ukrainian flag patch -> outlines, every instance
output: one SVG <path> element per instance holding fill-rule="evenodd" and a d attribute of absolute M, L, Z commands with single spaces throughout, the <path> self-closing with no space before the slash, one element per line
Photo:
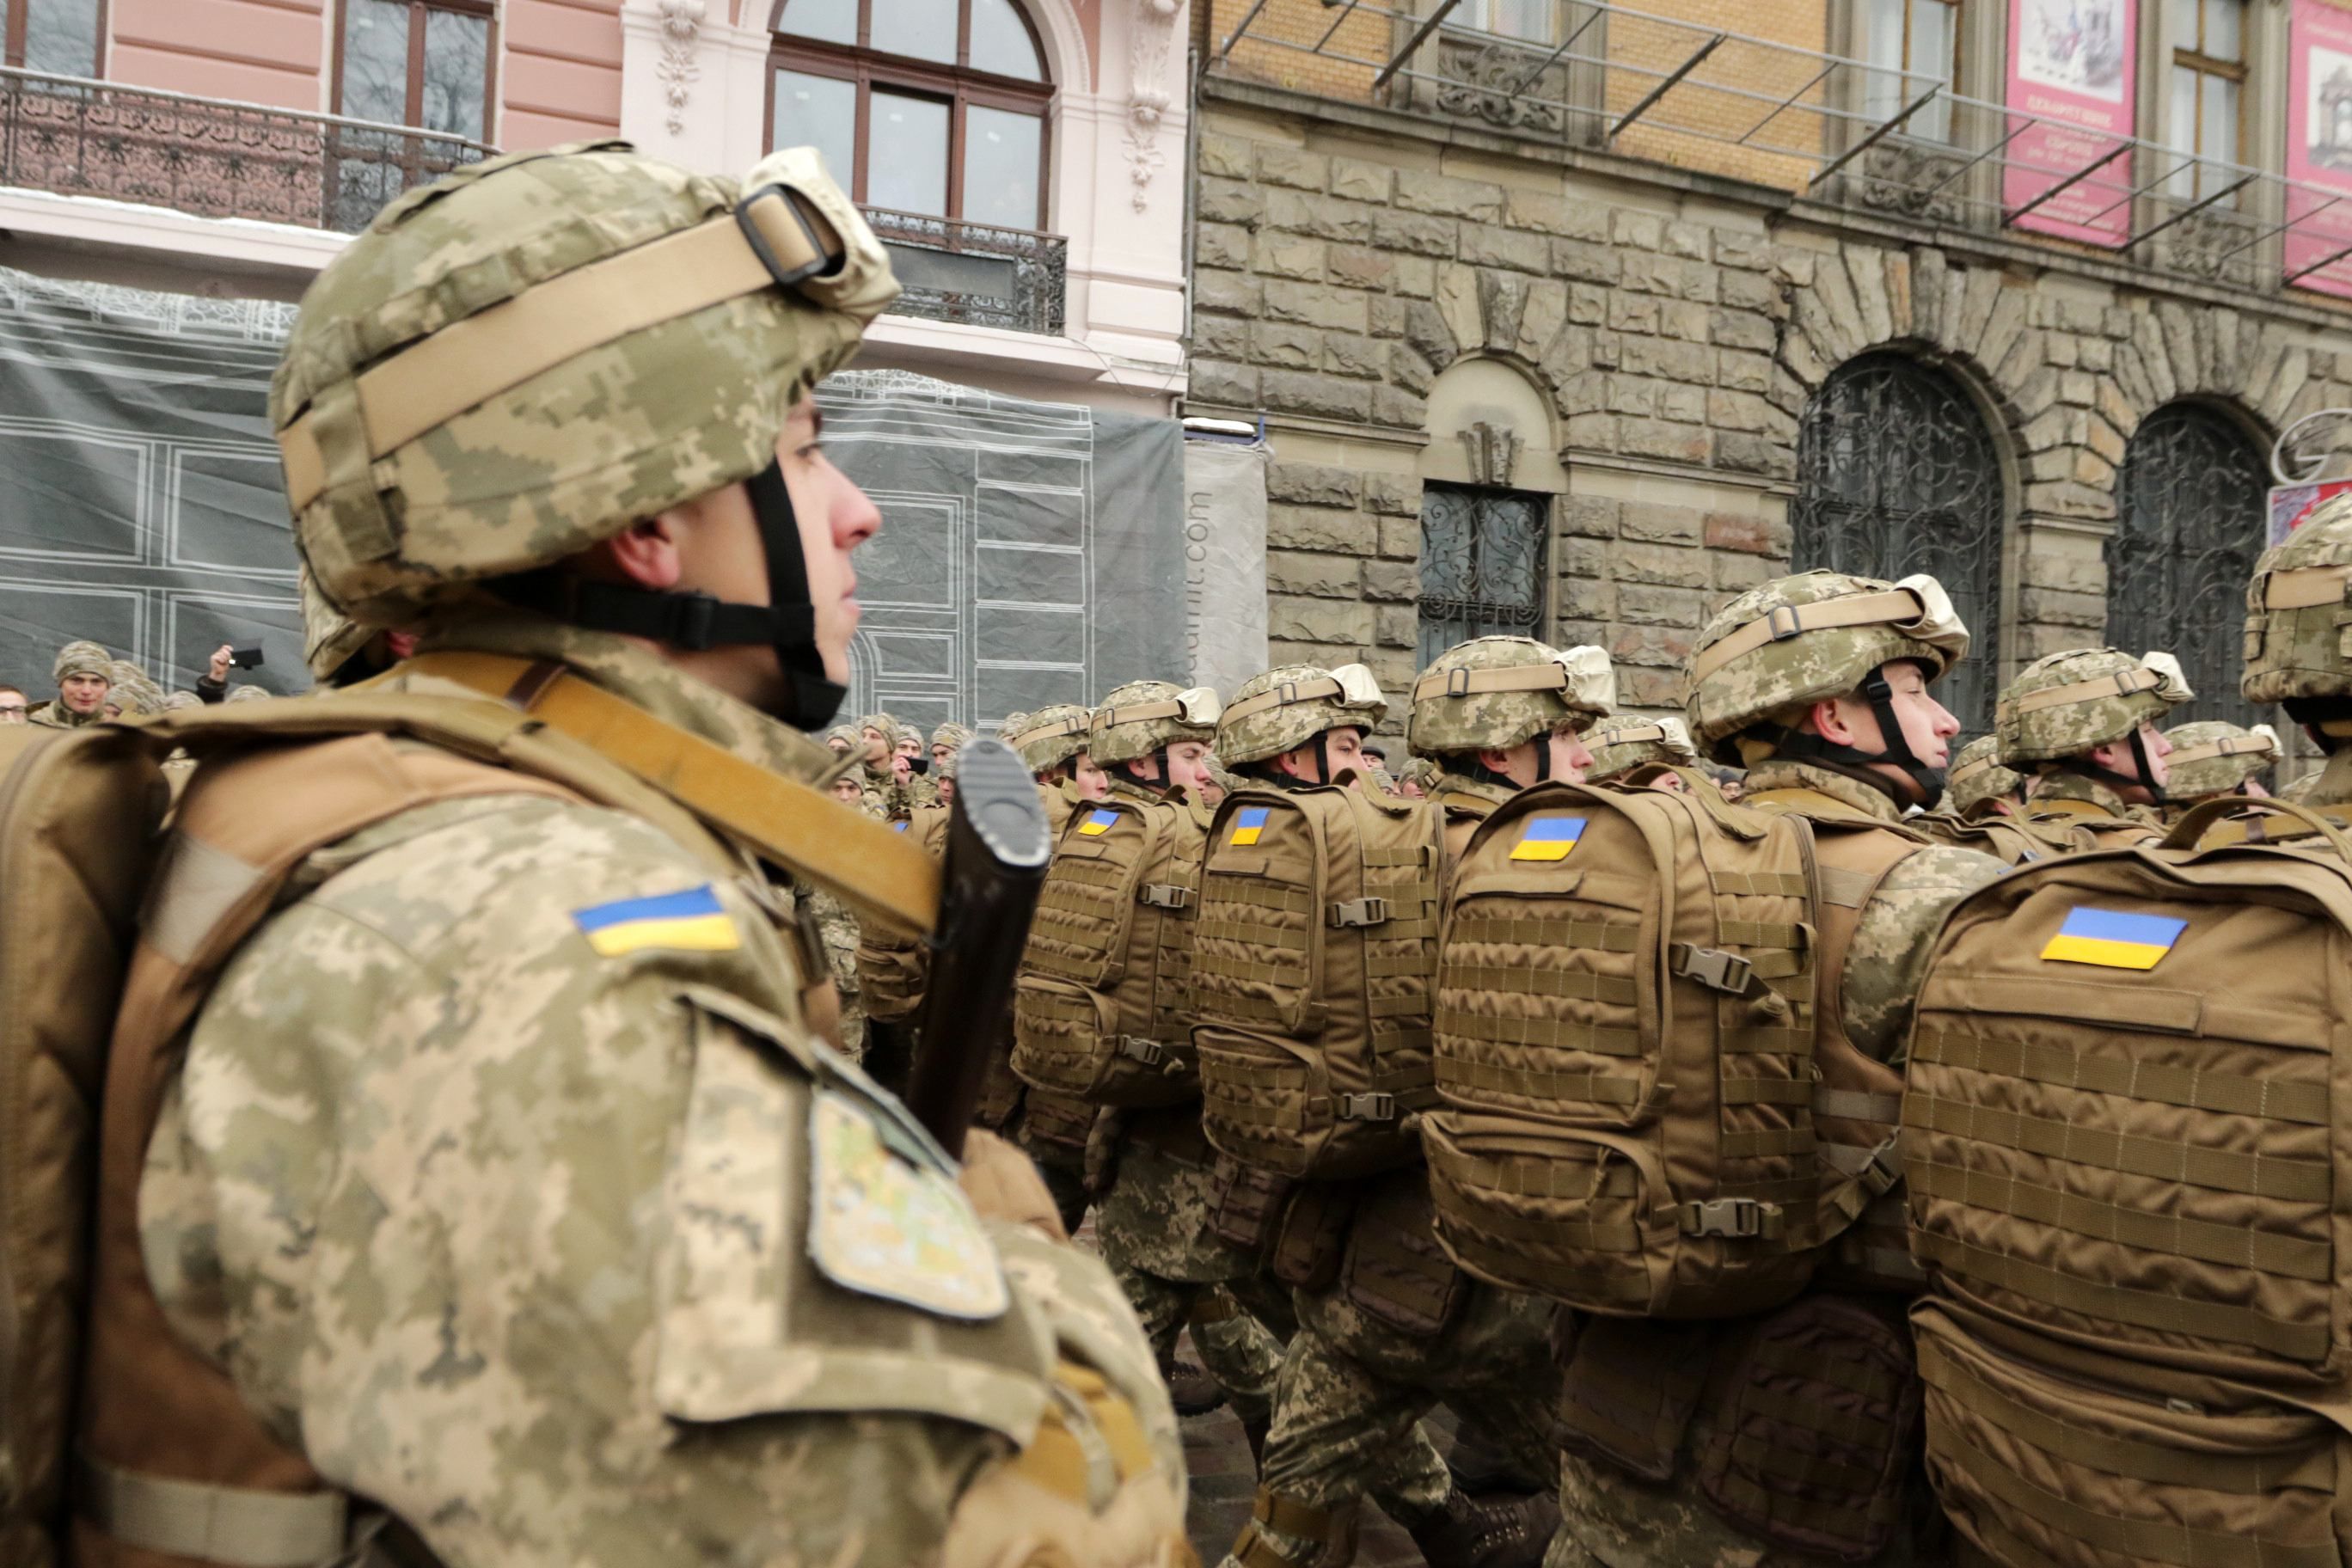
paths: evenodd
<path fill-rule="evenodd" d="M 1098 809 L 1090 813 L 1078 830 L 1082 836 L 1099 837 L 1107 833 L 1118 822 L 1118 815 L 1116 811 Z"/>
<path fill-rule="evenodd" d="M 651 948 L 699 952 L 730 952 L 740 947 L 739 931 L 709 884 L 675 893 L 622 900 L 574 910 L 572 917 L 597 954 L 612 958 Z"/>
<path fill-rule="evenodd" d="M 1556 862 L 1566 858 L 1580 841 L 1588 819 L 1581 816 L 1537 816 L 1528 821 L 1509 857 L 1514 861 Z"/>
<path fill-rule="evenodd" d="M 1228 841 L 1229 846 L 1250 846 L 1257 843 L 1270 816 L 1270 807 L 1244 807 L 1236 813 L 1234 828 Z"/>
<path fill-rule="evenodd" d="M 902 833 L 908 830 L 909 823 L 906 818 L 891 822 L 890 826 L 893 831 Z"/>
<path fill-rule="evenodd" d="M 2152 969 L 2171 949 L 2187 927 L 2186 920 L 2081 906 L 2069 910 L 2059 933 L 2051 939 L 2041 952 L 2042 959 L 2142 971 Z"/>

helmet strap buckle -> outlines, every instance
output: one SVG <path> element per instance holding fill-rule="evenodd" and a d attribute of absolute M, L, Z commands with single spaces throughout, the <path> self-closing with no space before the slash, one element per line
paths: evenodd
<path fill-rule="evenodd" d="M 1444 694 L 1449 697 L 1467 697 L 1470 693 L 1469 682 L 1470 671 L 1466 668 L 1454 668 L 1446 671 L 1446 686 Z"/>
<path fill-rule="evenodd" d="M 1790 605 L 1781 605 L 1773 607 L 1766 618 L 1768 632 L 1772 641 L 1784 641 L 1801 635 L 1804 630 L 1799 606 Z"/>
<path fill-rule="evenodd" d="M 752 252 L 779 286 L 790 289 L 811 279 L 823 276 L 838 265 L 838 259 L 793 194 L 782 184 L 770 184 L 744 195 L 733 209 L 734 221 Z M 782 202 L 807 240 L 814 259 L 796 267 L 786 267 L 777 256 L 751 214 L 755 205 L 772 197 Z"/>

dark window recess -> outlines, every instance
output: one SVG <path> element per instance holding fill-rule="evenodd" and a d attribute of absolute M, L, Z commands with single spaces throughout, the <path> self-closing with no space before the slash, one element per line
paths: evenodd
<path fill-rule="evenodd" d="M 1423 665 L 1459 642 L 1487 635 L 1538 636 L 1543 615 L 1543 583 L 1549 505 L 1546 496 L 1497 489 L 1430 482 L 1423 487 L 1419 661 Z"/>

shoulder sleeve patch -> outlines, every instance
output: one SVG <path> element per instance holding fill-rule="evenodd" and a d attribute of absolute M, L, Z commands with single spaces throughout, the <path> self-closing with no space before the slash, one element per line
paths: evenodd
<path fill-rule="evenodd" d="M 844 1289 L 962 1321 L 986 1321 L 1002 1315 L 1010 1306 L 1010 1294 L 995 1248 L 952 1176 L 913 1163 L 891 1151 L 875 1120 L 846 1096 L 827 1089 L 813 1097 L 810 1138 L 814 1162 L 808 1246 L 812 1260 L 825 1277 Z"/>
<path fill-rule="evenodd" d="M 572 910 L 572 918 L 593 949 L 602 956 L 612 957 L 653 948 L 701 952 L 733 952 L 740 946 L 740 934 L 712 888 L 707 884 L 675 893 L 620 900 Z"/>

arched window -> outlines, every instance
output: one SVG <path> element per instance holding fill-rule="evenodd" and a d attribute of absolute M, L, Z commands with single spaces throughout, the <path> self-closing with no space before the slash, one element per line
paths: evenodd
<path fill-rule="evenodd" d="M 2250 724 L 2259 717 L 2240 695 L 2244 590 L 2265 540 L 2268 479 L 2262 453 L 2235 423 L 2217 410 L 2192 403 L 2173 403 L 2145 417 L 2126 447 L 2117 485 L 2118 531 L 2108 543 L 2107 642 L 2128 651 L 2168 650 L 2176 654 L 2198 695 L 2194 702 L 2166 716 L 2168 724 L 2205 718 Z"/>
<path fill-rule="evenodd" d="M 1048 111 L 1053 91 L 1038 35 L 1013 0 L 786 0 L 775 12 L 770 146 L 814 145 L 859 204 L 889 212 L 1025 230 L 1045 227 Z"/>
<path fill-rule="evenodd" d="M 2003 488 L 1996 447 L 1975 406 L 1951 378 L 1899 353 L 1862 356 L 1833 372 L 1810 400 L 1801 421 L 1798 492 L 1791 508 L 1793 564 L 1798 571 L 1821 568 L 1891 580 L 1923 571 L 1940 579 L 1972 633 L 1972 656 L 1937 688 L 1938 700 L 1958 716 L 1969 735 L 1990 732 L 1997 688 Z"/>

